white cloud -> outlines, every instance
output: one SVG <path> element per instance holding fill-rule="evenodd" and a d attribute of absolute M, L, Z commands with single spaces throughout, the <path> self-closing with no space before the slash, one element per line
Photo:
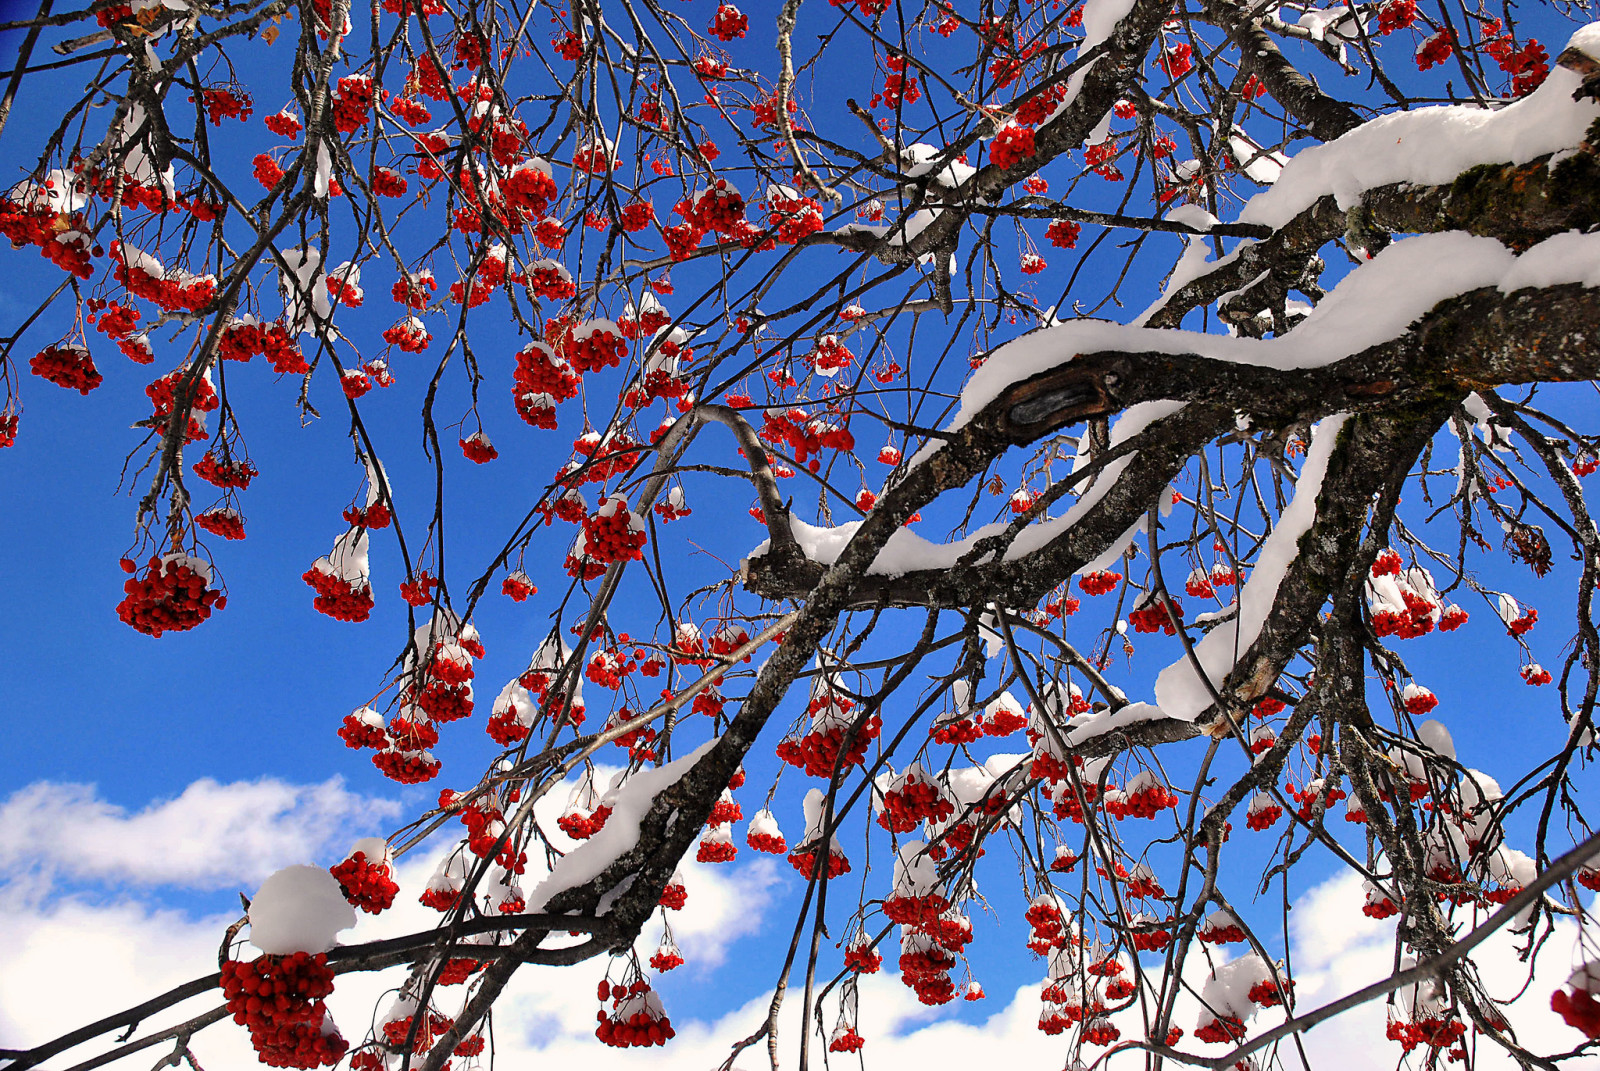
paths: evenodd
<path fill-rule="evenodd" d="M 0 804 L 0 868 L 11 877 L 27 868 L 46 876 L 123 885 L 173 884 L 201 890 L 253 884 L 282 866 L 314 859 L 330 849 L 342 854 L 352 829 L 367 833 L 398 812 L 397 803 L 363 797 L 345 790 L 342 779 L 334 778 L 317 785 L 293 785 L 274 779 L 222 784 L 208 778 L 195 781 L 178 797 L 153 803 L 134 814 L 103 799 L 93 785 L 39 782 L 20 789 Z"/>

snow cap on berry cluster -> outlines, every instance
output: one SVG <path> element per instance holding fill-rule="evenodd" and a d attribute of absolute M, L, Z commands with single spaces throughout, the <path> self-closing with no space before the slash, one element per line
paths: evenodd
<path fill-rule="evenodd" d="M 909 841 L 901 846 L 895 860 L 893 875 L 893 887 L 895 896 L 916 897 L 927 896 L 939 890 L 941 884 L 937 863 L 927 851 L 927 846 L 921 841 Z"/>
<path fill-rule="evenodd" d="M 248 913 L 251 943 L 264 952 L 273 955 L 288 955 L 296 952 L 323 953 L 335 946 L 337 933 L 357 924 L 355 909 L 347 902 L 338 882 L 327 869 L 308 865 L 295 865 L 280 870 L 267 878 L 251 902 Z"/>

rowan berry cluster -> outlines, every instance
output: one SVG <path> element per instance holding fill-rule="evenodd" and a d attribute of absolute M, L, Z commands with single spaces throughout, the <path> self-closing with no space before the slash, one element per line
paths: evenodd
<path fill-rule="evenodd" d="M 225 597 L 220 591 L 208 589 L 212 571 L 205 562 L 179 554 L 170 554 L 164 557 L 151 557 L 144 576 L 131 576 L 124 584 L 125 597 L 117 607 L 118 616 L 128 625 L 151 636 L 159 637 L 166 631 L 188 631 L 208 619 L 213 609 L 224 609 Z M 123 569 L 131 573 L 134 567 L 130 560 L 123 559 Z"/>
<path fill-rule="evenodd" d="M 989 156 L 991 165 L 1003 169 L 1010 168 L 1022 160 L 1032 157 L 1036 151 L 1034 131 L 1027 127 L 1012 124 L 1002 128 L 990 143 Z"/>
<path fill-rule="evenodd" d="M 819 855 L 825 850 L 819 845 L 800 846 L 786 858 L 805 881 L 813 880 Z M 826 850 L 825 877 L 830 880 L 850 872 L 850 864 L 846 856 L 837 849 Z"/>
<path fill-rule="evenodd" d="M 381 859 L 375 861 L 369 860 L 364 851 L 354 851 L 351 856 L 330 868 L 332 875 L 338 882 L 346 898 L 352 905 L 372 914 L 376 914 L 392 906 L 399 886 L 394 882 L 391 865 Z"/>
<path fill-rule="evenodd" d="M 955 807 L 954 802 L 916 768 L 901 775 L 884 795 L 877 823 L 882 827 L 896 833 L 910 832 L 926 821 L 933 823 L 943 822 L 953 814 Z"/>
<path fill-rule="evenodd" d="M 777 745 L 777 756 L 787 763 L 804 770 L 809 776 L 831 777 L 837 761 L 842 770 L 864 762 L 868 746 L 881 732 L 881 720 L 875 713 L 859 726 L 847 751 L 843 747 L 846 728 L 835 726 L 820 731 L 814 728 L 798 740 L 786 739 Z"/>
<path fill-rule="evenodd" d="M 342 134 L 354 133 L 370 121 L 374 100 L 374 91 L 371 78 L 366 75 L 354 74 L 342 77 L 338 80 L 336 93 L 333 98 L 333 120 L 336 130 Z"/>
<path fill-rule="evenodd" d="M 221 987 L 235 1022 L 246 1027 L 263 1063 L 277 1067 L 310 1068 L 335 1065 L 349 1047 L 336 1030 L 324 1031 L 329 1025 L 324 998 L 333 992 L 333 973 L 324 954 L 295 953 L 283 956 L 263 955 L 252 961 L 228 961 L 222 966 Z"/>
<path fill-rule="evenodd" d="M 1078 591 L 1082 591 L 1085 596 L 1103 596 L 1108 592 L 1117 591 L 1117 584 L 1122 583 L 1122 573 L 1115 573 L 1108 570 L 1098 570 L 1098 572 L 1086 573 L 1078 577 Z"/>
<path fill-rule="evenodd" d="M 585 518 L 582 526 L 588 555 L 596 561 L 607 564 L 618 561 L 641 560 L 646 538 L 643 521 L 629 510 L 625 499 L 618 497 L 608 497 L 595 513 Z"/>
<path fill-rule="evenodd" d="M 596 1037 L 606 1044 L 618 1048 L 655 1046 L 663 1045 L 676 1034 L 662 1007 L 659 997 L 641 977 L 629 984 L 601 982 L 599 1000 L 612 1004 L 609 1013 L 603 1006 L 597 1013 Z"/>
<path fill-rule="evenodd" d="M 530 596 L 537 593 L 537 589 L 525 572 L 517 570 L 506 577 L 502 582 L 501 593 L 518 602 L 523 602 Z"/>
<path fill-rule="evenodd" d="M 1129 612 L 1128 619 L 1137 633 L 1152 633 L 1164 631 L 1168 635 L 1175 635 L 1176 627 L 1174 613 L 1179 621 L 1182 616 L 1181 602 L 1174 596 L 1168 595 L 1172 605 L 1170 613 L 1164 601 L 1153 596 L 1142 606 Z"/>
<path fill-rule="evenodd" d="M 600 320 L 587 323 L 574 328 L 564 348 L 563 352 L 578 373 L 590 373 L 609 367 L 617 367 L 627 354 L 627 345 L 617 326 L 609 321 Z"/>
<path fill-rule="evenodd" d="M 30 360 L 30 368 L 33 374 L 64 388 L 77 390 L 86 396 L 103 382 L 103 377 L 94 364 L 88 350 L 81 346 L 59 343 L 44 348 Z"/>
<path fill-rule="evenodd" d="M 195 515 L 194 522 L 200 527 L 227 540 L 241 540 L 245 538 L 243 518 L 237 511 L 230 508 L 217 507 Z"/>

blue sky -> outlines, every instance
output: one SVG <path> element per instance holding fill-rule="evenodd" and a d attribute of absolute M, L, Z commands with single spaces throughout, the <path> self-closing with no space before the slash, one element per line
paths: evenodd
<path fill-rule="evenodd" d="M 115 614 L 141 478 L 119 479 L 122 462 L 141 440 L 127 425 L 146 414 L 141 389 L 150 374 L 101 345 L 95 353 L 107 383 L 85 398 L 26 375 L 26 358 L 69 328 L 71 310 L 58 303 L 14 350 L 26 407 L 18 443 L 0 454 L 0 543 L 12 606 L 0 631 L 14 664 L 0 679 L 0 709 L 10 713 L 7 761 L 0 769 L 0 808 L 48 785 L 92 784 L 92 795 L 42 796 L 64 816 L 102 815 L 107 836 L 176 827 L 127 825 L 128 814 L 190 814 L 161 807 L 200 780 L 283 786 L 267 825 L 292 831 L 280 842 L 334 863 L 350 838 L 383 832 L 399 812 L 413 811 L 444 786 L 468 784 L 494 752 L 477 719 L 446 729 L 445 774 L 431 785 L 402 790 L 333 736 L 341 717 L 373 694 L 405 637 L 398 557 L 381 534 L 374 542 L 376 612 L 366 625 L 346 625 L 315 613 L 300 575 L 345 528 L 338 515 L 361 485 L 335 383 L 320 373 L 312 394 L 325 419 L 303 423 L 294 409 L 295 382 L 276 379 L 261 362 L 227 368 L 231 395 L 261 475 L 242 499 L 250 538 L 212 547 L 228 586 L 229 605 L 196 631 L 152 639 L 122 626 Z M 1517 661 L 1492 614 L 1477 603 L 1463 632 L 1403 644 L 1417 678 L 1435 690 L 1464 761 L 1509 782 L 1548 752 L 1562 734 L 1550 689 L 1530 690 L 1516 676 Z M 479 314 L 489 341 L 475 343 L 490 364 L 481 416 L 502 457 L 480 468 L 458 456 L 454 431 L 445 432 L 451 575 L 458 596 L 563 462 L 582 421 L 569 402 L 560 431 L 531 432 L 507 404 L 510 356 L 522 340 L 494 337 L 496 305 Z M 732 876 L 714 879 L 728 907 L 705 925 L 732 927 L 742 904 L 751 918 L 718 972 L 664 984 L 684 1016 L 710 1021 L 739 1008 L 769 983 L 801 886 L 786 866 L 770 876 L 743 851 Z M 24 858 L 19 872 L 51 867 L 51 894 L 58 902 L 179 913 L 176 932 L 233 907 L 235 891 L 260 878 L 248 867 L 222 868 L 220 877 L 177 865 L 95 873 Z M 538 539 L 525 564 L 542 594 L 520 606 L 490 592 L 475 615 L 490 656 L 479 666 L 480 711 L 521 667 L 546 630 L 562 577 L 563 532 Z M 428 364 L 396 354 L 397 385 L 362 403 L 400 502 L 426 508 L 433 478 L 416 429 Z M 689 549 L 688 539 L 730 560 L 764 535 L 744 511 L 743 491 L 721 496 L 704 480 L 689 485 L 693 518 L 663 530 L 676 547 L 672 577 L 680 592 L 726 575 L 715 558 Z M 1021 950 L 1020 899 L 998 876 L 990 892 L 1003 919 L 980 927 L 969 959 L 997 1001 L 947 1008 L 945 1016 L 978 1023 L 1040 970 Z M 1497 557 L 1484 563 L 1484 582 L 1513 591 L 1541 610 L 1541 625 L 1530 637 L 1537 658 L 1557 668 L 1574 573 L 1558 552 L 1557 569 L 1540 581 Z M 0 253 L 0 324 L 13 325 L 58 280 L 54 269 L 26 250 Z M 50 119 L 43 94 L 30 82 L 0 144 L 19 162 Z M 1155 255 L 1131 277 L 1123 292 L 1135 309 L 1154 296 L 1171 256 Z M 387 325 L 389 276 L 367 280 L 369 308 L 351 319 L 371 337 Z M 772 733 L 750 765 L 751 785 L 740 795 L 748 815 L 776 773 Z M 777 807 L 787 834 L 798 835 L 799 777 L 786 776 Z M 1315 857 L 1290 888 L 1295 898 L 1312 896 L 1333 870 Z M 191 801 L 197 813 L 247 811 L 248 792 Z M 1141 664 L 1158 668 L 1176 655 L 1175 642 L 1141 641 Z M 272 142 L 258 122 L 277 103 L 263 91 L 246 134 L 253 148 Z M 462 414 L 466 387 L 448 378 L 441 413 Z M 1116 680 L 1138 699 L 1148 693 L 1148 676 L 1120 671 Z M 679 272 L 679 301 L 695 291 L 693 271 Z M 869 473 L 880 441 L 860 435 Z M 1269 842 L 1263 837 L 1242 859 L 1259 863 Z M 1148 245 L 1176 253 L 1177 239 L 1156 236 Z M 727 462 L 733 453 L 720 438 L 707 448 Z M 312 790 L 338 777 L 344 788 Z"/>

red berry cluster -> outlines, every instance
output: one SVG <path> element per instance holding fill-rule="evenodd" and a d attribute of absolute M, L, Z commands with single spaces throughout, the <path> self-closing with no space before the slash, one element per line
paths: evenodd
<path fill-rule="evenodd" d="M 738 237 L 745 227 L 745 202 L 741 193 L 724 179 L 719 178 L 694 197 L 692 204 L 680 203 L 675 210 L 686 218 L 689 223 L 701 232 L 713 232 L 726 237 Z"/>
<path fill-rule="evenodd" d="M 801 846 L 786 858 L 805 881 L 811 881 L 816 869 L 817 857 L 823 851 L 819 845 Z M 826 879 L 833 879 L 850 872 L 850 864 L 847 857 L 841 852 L 830 850 L 827 852 Z"/>
<path fill-rule="evenodd" d="M 86 304 L 90 314 L 85 318 L 96 325 L 97 330 L 113 339 L 121 339 L 135 332 L 141 315 L 139 310 L 126 305 L 99 299 L 89 299 Z"/>
<path fill-rule="evenodd" d="M 1083 228 L 1069 219 L 1058 219 L 1045 228 L 1045 237 L 1050 240 L 1051 245 L 1066 250 L 1077 247 L 1078 235 L 1083 234 Z"/>
<path fill-rule="evenodd" d="M 314 566 L 302 575 L 302 580 L 315 590 L 314 609 L 340 621 L 361 622 L 367 619 L 375 603 L 370 586 L 366 581 L 355 584 L 330 572 L 324 572 Z"/>
<path fill-rule="evenodd" d="M 1107 800 L 1106 811 L 1116 818 L 1131 817 L 1153 819 L 1161 812 L 1177 806 L 1179 798 L 1164 785 L 1154 784 L 1125 795 L 1120 801 Z"/>
<path fill-rule="evenodd" d="M 254 110 L 251 99 L 245 91 L 226 88 L 208 88 L 201 90 L 201 104 L 207 119 L 214 126 L 220 126 L 224 118 L 236 118 L 242 121 L 248 119 Z"/>
<path fill-rule="evenodd" d="M 649 966 L 654 970 L 665 973 L 682 965 L 685 961 L 681 953 L 676 947 L 659 950 L 653 954 L 649 961 Z"/>
<path fill-rule="evenodd" d="M 780 834 L 752 831 L 747 834 L 746 842 L 748 846 L 758 852 L 769 854 L 784 854 L 788 848 L 785 838 Z"/>
<path fill-rule="evenodd" d="M 221 592 L 208 589 L 210 571 L 204 564 L 182 555 L 170 555 L 165 558 L 151 557 L 143 577 L 130 577 L 124 584 L 125 597 L 117 607 L 119 618 L 137 630 L 158 638 L 166 631 L 188 631 L 208 619 L 213 609 L 225 607 L 225 597 Z M 133 568 L 132 562 L 124 558 L 122 567 L 130 573 Z"/>
<path fill-rule="evenodd" d="M 527 423 L 536 427 L 555 427 L 553 404 L 568 400 L 576 395 L 580 379 L 568 363 L 543 342 L 534 341 L 518 352 L 513 384 L 513 400 L 518 412 Z"/>
<path fill-rule="evenodd" d="M 372 760 L 375 767 L 387 777 L 400 784 L 421 784 L 437 776 L 442 764 L 427 752 L 408 752 L 391 749 L 374 752 Z"/>
<path fill-rule="evenodd" d="M 727 836 L 719 833 L 718 835 L 707 835 L 699 841 L 695 861 L 703 863 L 718 863 L 731 861 L 737 857 L 737 848 Z"/>
<path fill-rule="evenodd" d="M 1156 59 L 1156 63 L 1173 79 L 1181 78 L 1193 69 L 1192 48 L 1187 42 L 1180 42 L 1162 51 L 1161 55 Z"/>
<path fill-rule="evenodd" d="M 1196 1030 L 1195 1035 L 1198 1040 L 1216 1044 L 1229 1044 L 1243 1039 L 1246 1035 L 1246 1030 L 1241 1020 L 1237 1016 L 1226 1015 L 1222 1016 L 1213 1016 Z"/>
<path fill-rule="evenodd" d="M 954 802 L 926 778 L 908 779 L 905 783 L 886 792 L 883 799 L 883 809 L 876 820 L 880 826 L 893 832 L 902 833 L 913 831 L 925 820 L 936 823 L 945 821 L 954 811 Z"/>
<path fill-rule="evenodd" d="M 216 292 L 216 278 L 211 275 L 196 276 L 182 271 L 164 269 L 160 275 L 153 274 L 146 266 L 148 259 L 135 255 L 136 263 L 131 263 L 121 242 L 112 242 L 111 253 L 115 261 L 113 275 L 116 281 L 136 296 L 150 301 L 169 311 L 184 310 L 197 313 L 214 299 Z"/>
<path fill-rule="evenodd" d="M 627 657 L 626 653 L 613 648 L 597 651 L 591 657 L 585 669 L 585 678 L 605 688 L 614 690 L 620 687 L 623 681 L 636 667 L 636 663 Z"/>
<path fill-rule="evenodd" d="M 454 1026 L 454 1019 L 430 1010 L 421 1016 L 413 1038 L 411 1052 L 416 1055 L 425 1054 L 431 1047 L 435 1038 Z M 393 1048 L 403 1048 L 407 1039 L 412 1033 L 413 1016 L 407 1015 L 386 1021 L 381 1028 L 386 1042 Z"/>
<path fill-rule="evenodd" d="M 541 219 L 545 216 L 549 203 L 557 197 L 559 192 L 547 166 L 542 160 L 530 159 L 517 165 L 501 185 L 501 190 L 506 206 L 526 219 Z"/>
<path fill-rule="evenodd" d="M 577 287 L 570 274 L 559 264 L 553 261 L 546 260 L 534 263 L 526 275 L 528 289 L 538 297 L 559 301 L 567 300 L 576 294 Z"/>
<path fill-rule="evenodd" d="M 934 924 L 950 906 L 948 899 L 936 893 L 923 895 L 892 895 L 883 901 L 882 908 L 885 917 L 898 924 L 910 926 L 926 926 Z"/>
<path fill-rule="evenodd" d="M 33 373 L 61 387 L 77 390 L 85 396 L 102 383 L 103 377 L 96 368 L 86 348 L 69 344 L 56 344 L 46 347 L 30 360 L 30 368 Z"/>
<path fill-rule="evenodd" d="M 267 359 L 275 371 L 280 374 L 305 374 L 311 370 L 296 342 L 282 323 L 273 323 L 265 327 L 261 337 L 260 351 Z"/>
<path fill-rule="evenodd" d="M 374 862 L 367 860 L 365 852 L 357 851 L 350 857 L 330 868 L 333 877 L 339 882 L 342 892 L 351 904 L 371 914 L 376 914 L 392 906 L 399 886 L 394 882 L 390 865 L 383 861 Z"/>
<path fill-rule="evenodd" d="M 1147 951 L 1160 952 L 1165 950 L 1171 942 L 1171 936 L 1169 930 L 1162 928 L 1151 930 L 1141 930 L 1131 931 L 1128 935 L 1134 949 L 1140 951 Z"/>
<path fill-rule="evenodd" d="M 502 583 L 501 593 L 518 602 L 525 601 L 529 596 L 537 593 L 537 589 L 525 572 L 518 570 L 505 578 Z"/>
<path fill-rule="evenodd" d="M 639 409 L 658 399 L 678 399 L 688 393 L 688 384 L 662 367 L 648 372 L 625 392 L 623 402 L 630 408 Z M 625 321 L 621 325 L 626 335 L 630 321 Z M 671 424 L 670 417 L 666 426 L 661 431 L 662 435 Z M 652 443 L 658 440 L 653 432 Z"/>
<path fill-rule="evenodd" d="M 662 1045 L 675 1036 L 675 1032 L 648 983 L 641 978 L 628 985 L 601 982 L 601 1002 L 610 1001 L 613 1009 L 609 1013 L 602 1007 L 597 1013 L 596 1037 L 606 1044 L 618 1048 L 655 1046 Z"/>
<path fill-rule="evenodd" d="M 354 749 L 371 748 L 377 749 L 388 746 L 389 740 L 381 720 L 375 713 L 367 709 L 362 712 L 356 712 L 346 715 L 337 734 L 347 747 Z M 370 716 L 370 720 L 362 717 L 363 712 Z"/>
<path fill-rule="evenodd" d="M 867 746 L 881 732 L 881 719 L 873 714 L 859 727 L 849 750 L 840 758 L 845 729 L 833 727 L 823 731 L 812 730 L 798 740 L 786 739 L 777 746 L 777 756 L 785 762 L 802 769 L 810 776 L 827 778 L 831 776 L 837 759 L 842 770 L 864 762 Z"/>
<path fill-rule="evenodd" d="M 1466 1024 L 1450 1014 L 1426 1016 L 1414 1021 L 1396 1019 L 1389 1021 L 1386 1030 L 1387 1039 L 1399 1042 L 1404 1050 L 1408 1052 L 1419 1046 L 1426 1046 L 1435 1050 L 1448 1048 L 1466 1034 Z"/>
<path fill-rule="evenodd" d="M 902 976 L 902 982 L 913 989 L 921 1003 L 931 1006 L 942 1005 L 955 998 L 954 987 L 948 973 L 956 964 L 954 954 L 935 942 L 922 949 L 902 953 L 898 961 Z"/>
<path fill-rule="evenodd" d="M 682 910 L 686 903 L 687 897 L 687 890 L 685 885 L 680 882 L 672 881 L 664 887 L 658 902 L 661 906 L 669 910 Z"/>
<path fill-rule="evenodd" d="M 588 556 L 598 561 L 607 564 L 618 561 L 641 560 L 646 537 L 643 527 L 634 525 L 635 517 L 628 508 L 625 499 L 608 498 L 596 513 L 584 518 L 583 528 Z"/>
<path fill-rule="evenodd" d="M 336 1031 L 323 1032 L 326 1009 L 323 999 L 333 992 L 333 970 L 327 966 L 326 955 L 298 952 L 284 956 L 263 955 L 252 961 L 229 961 L 222 966 L 221 986 L 235 1022 L 248 1028 L 253 1044 L 263 1063 L 277 1067 L 311 1068 L 338 1063 L 348 1045 Z"/>
<path fill-rule="evenodd" d="M 479 961 L 466 958 L 450 958 L 439 969 L 436 980 L 438 985 L 445 986 L 461 984 L 485 965 Z M 465 1039 L 462 1044 L 466 1045 L 471 1039 Z M 461 1053 L 459 1045 L 456 1052 Z"/>
<path fill-rule="evenodd" d="M 846 947 L 844 957 L 845 968 L 860 974 L 876 973 L 881 968 L 882 956 L 873 947 L 863 934 L 859 934 Z"/>
<path fill-rule="evenodd" d="M 387 167 L 379 166 L 372 171 L 371 186 L 373 193 L 379 196 L 394 198 L 403 197 L 408 187 L 407 180 L 398 173 Z"/>
<path fill-rule="evenodd" d="M 1409 28 L 1415 22 L 1417 15 L 1415 0 L 1390 0 L 1378 8 L 1378 33 L 1385 36 L 1399 29 Z"/>
<path fill-rule="evenodd" d="M 1240 926 L 1235 922 L 1213 926 L 1209 921 L 1200 928 L 1197 935 L 1202 942 L 1214 944 L 1241 943 L 1246 940 L 1246 935 Z"/>
<path fill-rule="evenodd" d="M 1123 579 L 1122 574 L 1112 571 L 1094 571 L 1082 575 L 1078 583 L 1079 589 L 1091 596 L 1096 596 L 1112 592 Z"/>
<path fill-rule="evenodd" d="M 282 137 L 292 139 L 297 138 L 303 128 L 300 119 L 294 114 L 286 109 L 279 112 L 268 115 L 264 118 L 264 123 L 270 131 Z"/>
<path fill-rule="evenodd" d="M 369 76 L 357 74 L 340 77 L 333 101 L 333 119 L 336 131 L 345 134 L 354 133 L 370 121 L 374 98 L 372 81 Z"/>
<path fill-rule="evenodd" d="M 576 327 L 562 352 L 580 374 L 618 366 L 627 353 L 627 344 L 620 334 L 620 328 L 614 331 L 602 322 Z"/>
<path fill-rule="evenodd" d="M 731 3 L 723 3 L 717 9 L 714 19 L 709 28 L 709 33 L 725 42 L 743 38 L 748 30 L 748 17 Z"/>
<path fill-rule="evenodd" d="M 465 458 L 477 464 L 485 464 L 498 458 L 498 452 L 486 434 L 480 430 L 469 437 L 457 440 Z"/>
<path fill-rule="evenodd" d="M 1007 169 L 1024 159 L 1032 157 L 1036 152 L 1034 133 L 1031 128 L 1011 124 L 1001 129 L 990 143 L 989 156 L 991 165 L 1003 169 Z"/>
<path fill-rule="evenodd" d="M 655 221 L 655 212 L 652 204 L 647 201 L 635 201 L 621 206 L 619 222 L 625 232 L 633 233 L 644 230 Z"/>
<path fill-rule="evenodd" d="M 232 508 L 217 507 L 194 516 L 196 525 L 227 540 L 241 540 L 245 538 L 244 524 L 241 515 Z"/>
<path fill-rule="evenodd" d="M 175 411 L 180 384 L 190 373 L 184 369 L 178 369 L 150 383 L 144 390 L 154 407 L 151 423 L 162 428 Z M 186 442 L 192 442 L 209 438 L 204 428 L 193 414 L 197 411 L 202 413 L 215 411 L 221 404 L 215 389 L 205 375 L 192 378 L 189 385 L 188 426 L 186 430 Z"/>
<path fill-rule="evenodd" d="M 1591 1039 L 1600 1038 L 1600 1003 L 1591 992 L 1572 983 L 1570 993 L 1559 989 L 1554 991 L 1551 998 L 1551 1009 L 1559 1015 L 1571 1026 L 1579 1030 Z"/>
<path fill-rule="evenodd" d="M 1256 831 L 1261 831 L 1271 827 L 1284 813 L 1282 807 L 1271 801 L 1271 797 L 1259 795 L 1255 798 L 1262 803 L 1257 807 L 1254 803 L 1249 810 L 1246 822 L 1247 828 Z"/>
<path fill-rule="evenodd" d="M 431 295 L 437 291 L 437 283 L 430 271 L 423 271 L 417 275 L 402 276 L 392 287 L 391 294 L 394 301 L 406 307 L 419 310 L 425 308 L 431 300 Z"/>
<path fill-rule="evenodd" d="M 855 441 L 847 426 L 812 416 L 803 409 L 792 408 L 780 413 L 770 410 L 763 413 L 764 426 L 759 433 L 759 437 L 769 442 L 788 445 L 797 461 L 805 463 L 810 470 L 816 471 L 821 467 L 817 456 L 824 448 L 847 452 L 854 451 Z"/>
<path fill-rule="evenodd" d="M 1427 38 L 1416 51 L 1415 58 L 1419 70 L 1425 71 L 1448 60 L 1455 52 L 1455 39 L 1453 33 L 1447 28 Z"/>
<path fill-rule="evenodd" d="M 1137 633 L 1152 633 L 1164 631 L 1168 635 L 1175 635 L 1176 627 L 1173 617 L 1164 602 L 1156 598 L 1152 598 L 1143 606 L 1129 612 L 1128 618 Z M 1181 602 L 1175 597 L 1168 595 L 1172 602 L 1172 610 L 1181 621 L 1182 611 Z"/>
<path fill-rule="evenodd" d="M 383 331 L 382 336 L 386 343 L 398 347 L 402 352 L 417 353 L 426 350 L 432 338 L 421 321 L 414 317 L 409 318 Z"/>
<path fill-rule="evenodd" d="M 853 1026 L 846 1024 L 841 1024 L 841 1028 L 834 1032 L 829 1042 L 828 1051 L 834 1052 L 856 1053 L 864 1046 L 864 1039 L 858 1034 Z"/>
<path fill-rule="evenodd" d="M 191 467 L 198 477 L 220 488 L 231 488 L 246 489 L 258 473 L 254 466 L 249 462 L 240 460 L 219 461 L 214 452 L 208 452 Z"/>

